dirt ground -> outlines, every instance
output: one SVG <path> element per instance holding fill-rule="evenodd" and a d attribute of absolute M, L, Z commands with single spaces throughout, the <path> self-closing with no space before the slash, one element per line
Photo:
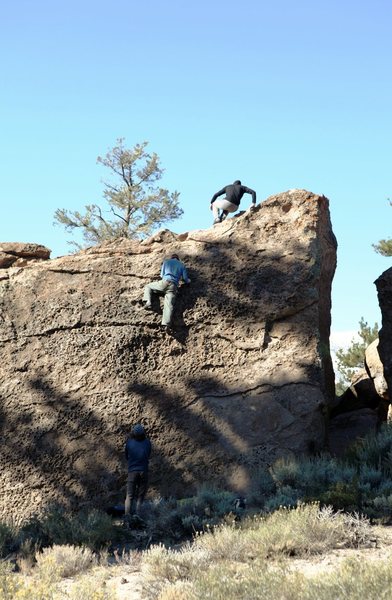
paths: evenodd
<path fill-rule="evenodd" d="M 122 574 L 118 575 L 110 580 L 110 584 L 114 586 L 117 594 L 118 600 L 142 600 L 141 577 L 140 571 L 136 572 L 125 572 Z"/>
<path fill-rule="evenodd" d="M 345 548 L 333 550 L 325 554 L 306 558 L 294 558 L 290 560 L 291 568 L 300 571 L 306 576 L 311 577 L 323 573 L 327 573 L 336 569 L 343 562 L 349 558 L 359 558 L 365 562 L 374 561 L 382 561 L 392 556 L 392 527 L 386 527 L 374 526 L 375 539 L 371 547 L 358 549 L 352 548 L 349 549 Z"/>
<path fill-rule="evenodd" d="M 290 559 L 290 565 L 293 570 L 297 570 L 301 572 L 306 576 L 310 577 L 335 570 L 344 560 L 353 557 L 359 558 L 365 562 L 372 561 L 382 561 L 392 556 L 392 527 L 374 526 L 374 540 L 370 547 L 357 549 L 337 549 L 322 555 L 312 556 L 308 558 L 294 558 Z M 116 567 L 116 575 L 108 580 L 108 585 L 114 585 L 118 596 L 118 600 L 143 600 L 141 575 L 140 570 L 135 570 L 135 567 L 126 568 L 121 573 L 121 567 Z"/>

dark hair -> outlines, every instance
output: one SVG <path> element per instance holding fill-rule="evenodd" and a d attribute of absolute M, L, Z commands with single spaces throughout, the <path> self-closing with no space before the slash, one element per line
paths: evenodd
<path fill-rule="evenodd" d="M 131 437 L 135 439 L 140 441 L 145 439 L 146 437 L 145 431 L 143 426 L 141 424 L 137 424 L 133 426 L 131 433 Z"/>
<path fill-rule="evenodd" d="M 179 256 L 178 255 L 174 253 L 174 254 L 171 255 L 172 260 L 173 259 L 175 259 L 179 260 Z"/>
<path fill-rule="evenodd" d="M 236 184 L 241 185 L 241 181 L 239 180 L 235 180 L 233 183 L 233 185 L 238 185 Z"/>

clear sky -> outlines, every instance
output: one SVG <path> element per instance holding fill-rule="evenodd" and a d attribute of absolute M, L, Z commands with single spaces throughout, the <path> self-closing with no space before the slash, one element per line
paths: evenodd
<path fill-rule="evenodd" d="M 333 331 L 340 332 L 356 330 L 361 315 L 371 323 L 380 318 L 374 281 L 392 262 L 374 253 L 370 244 L 391 235 L 392 210 L 387 201 L 391 191 L 392 95 L 391 51 L 392 3 L 388 0 L 241 0 L 157 1 L 109 0 L 0 0 L 0 56 L 1 66 L 0 131 L 1 241 L 27 241 L 41 243 L 52 249 L 52 257 L 70 252 L 69 235 L 52 221 L 56 208 L 78 209 L 101 200 L 103 170 L 95 161 L 123 136 L 129 146 L 147 139 L 151 151 L 157 152 L 166 171 L 162 184 L 180 192 L 184 218 L 167 226 L 176 232 L 212 226 L 209 200 L 215 191 L 237 178 L 257 191 L 258 200 L 292 188 L 304 188 L 330 198 L 332 222 L 339 243 L 338 266 L 333 288 Z"/>

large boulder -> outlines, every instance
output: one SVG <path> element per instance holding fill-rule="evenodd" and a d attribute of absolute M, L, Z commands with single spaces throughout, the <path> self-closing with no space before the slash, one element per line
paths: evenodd
<path fill-rule="evenodd" d="M 343 413 L 358 410 L 365 408 L 369 408 L 376 411 L 382 399 L 378 394 L 375 387 L 373 379 L 369 377 L 367 370 L 363 368 L 358 370 L 352 377 L 351 384 L 340 397 L 336 399 L 333 406 L 331 406 L 330 415 L 332 419 L 336 416 Z"/>
<path fill-rule="evenodd" d="M 379 304 L 382 316 L 382 326 L 379 332 L 379 340 L 378 351 L 383 367 L 383 373 L 388 389 L 386 395 L 390 402 L 392 391 L 392 267 L 383 273 L 375 282 L 377 288 Z M 389 409 L 388 420 L 392 420 L 391 405 L 389 405 Z"/>
<path fill-rule="evenodd" d="M 361 437 L 371 433 L 375 433 L 383 422 L 387 420 L 389 400 L 387 387 L 383 372 L 383 366 L 379 356 L 378 349 L 379 341 L 377 337 L 366 349 L 364 355 L 364 368 L 358 370 L 352 378 L 351 384 L 340 397 L 336 398 L 334 405 L 330 408 L 330 419 L 328 431 L 329 449 L 332 455 L 341 456 L 351 444 Z"/>
<path fill-rule="evenodd" d="M 28 243 L 6 242 L 2 242 L 0 245 L 0 269 L 7 269 L 11 266 L 17 267 L 26 265 L 28 261 L 46 260 L 50 258 L 51 251 L 44 246 L 38 244 Z M 0 279 L 2 278 L 2 274 L 0 272 Z"/>
<path fill-rule="evenodd" d="M 366 369 L 360 369 L 352 378 L 350 387 L 336 400 L 330 411 L 330 418 L 328 428 L 328 449 L 333 456 L 342 456 L 349 446 L 357 440 L 368 434 L 376 432 L 382 420 L 385 420 L 385 401 L 378 394 L 375 387 L 374 380 L 370 377 Z"/>
<path fill-rule="evenodd" d="M 353 411 L 349 411 L 336 415 L 329 425 L 329 449 L 332 455 L 336 457 L 342 457 L 347 450 L 353 443 L 369 434 L 376 432 L 379 422 L 377 411 L 367 408 L 357 408 Z"/>
<path fill-rule="evenodd" d="M 387 401 L 389 400 L 388 387 L 384 375 L 384 370 L 382 362 L 379 355 L 379 339 L 377 338 L 366 348 L 364 365 L 369 377 L 373 380 L 375 389 L 377 393 L 382 399 Z"/>
<path fill-rule="evenodd" d="M 177 235 L 165 229 L 144 242 L 119 240 L 69 256 L 6 270 L 0 283 L 0 339 L 2 348 L 0 402 L 1 441 L 0 512 L 20 520 L 53 500 L 70 506 L 103 505 L 117 495 L 125 480 L 123 446 L 131 425 L 140 420 L 147 428 L 153 443 L 151 485 L 159 494 L 190 494 L 204 481 L 236 489 L 247 489 L 256 470 L 282 455 L 314 452 L 324 448 L 327 406 L 334 396 L 334 379 L 329 350 L 331 284 L 336 262 L 336 241 L 331 228 L 327 198 L 301 190 L 294 190 L 269 198 L 256 208 L 209 229 Z M 158 276 L 163 257 L 176 250 L 188 267 L 192 283 L 179 291 L 172 336 L 160 328 L 160 314 L 145 312 L 140 305 L 144 285 Z"/>

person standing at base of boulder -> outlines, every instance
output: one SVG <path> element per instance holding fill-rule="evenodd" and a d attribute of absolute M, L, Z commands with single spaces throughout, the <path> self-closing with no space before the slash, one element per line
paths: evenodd
<path fill-rule="evenodd" d="M 188 276 L 185 265 L 181 262 L 177 254 L 172 254 L 170 259 L 164 260 L 161 269 L 161 281 L 153 282 L 145 286 L 143 299 L 145 303 L 144 307 L 147 311 L 152 309 L 151 300 L 152 302 L 152 294 L 156 293 L 164 296 L 164 303 L 162 321 L 162 325 L 166 328 L 170 328 L 173 314 L 175 300 L 178 292 L 178 287 L 181 280 L 188 284 L 191 282 Z"/>
<path fill-rule="evenodd" d="M 125 505 L 125 515 L 129 515 L 138 512 L 146 496 L 148 485 L 148 470 L 151 451 L 151 442 L 146 436 L 144 427 L 140 424 L 136 424 L 132 429 L 131 434 L 125 445 L 125 455 L 128 465 L 127 487 Z"/>
<path fill-rule="evenodd" d="M 253 209 L 256 204 L 256 192 L 253 190 L 241 184 L 241 180 L 236 180 L 231 184 L 226 186 L 212 196 L 210 208 L 213 212 L 214 220 L 213 224 L 220 223 L 226 218 L 229 213 L 233 213 L 237 211 L 239 207 L 241 199 L 246 192 L 252 195 L 252 203 L 250 208 Z M 218 200 L 216 199 L 223 194 L 226 194 L 225 198 Z"/>

